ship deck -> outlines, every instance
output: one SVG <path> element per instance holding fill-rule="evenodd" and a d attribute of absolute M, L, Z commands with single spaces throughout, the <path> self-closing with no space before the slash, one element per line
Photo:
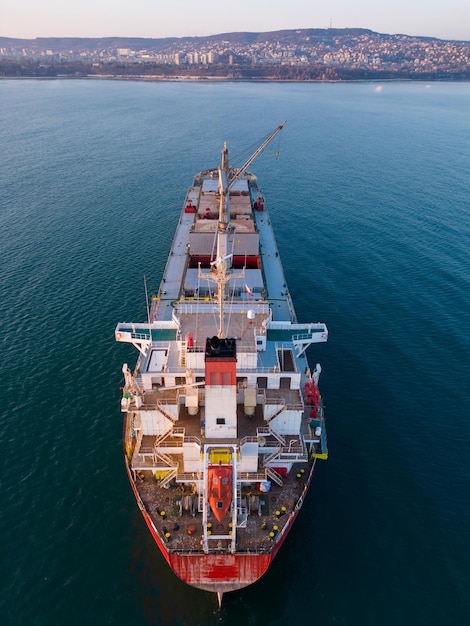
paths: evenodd
<path fill-rule="evenodd" d="M 143 462 L 133 464 L 136 487 L 145 508 L 162 540 L 167 536 L 167 550 L 184 553 L 198 552 L 202 554 L 203 516 L 197 511 L 198 505 L 195 484 L 200 477 L 196 474 L 180 474 L 163 489 L 155 475 L 153 452 L 157 438 L 153 434 L 142 437 L 138 456 Z M 270 552 L 293 516 L 300 498 L 305 496 L 306 484 L 314 458 L 307 462 L 295 463 L 290 473 L 282 478 L 282 487 L 272 480 L 269 492 L 262 491 L 261 485 L 266 479 L 265 472 L 260 469 L 259 473 L 250 473 L 239 477 L 243 482 L 241 491 L 243 504 L 247 511 L 246 525 L 236 529 L 236 552 Z M 189 415 L 185 407 L 181 405 L 177 424 L 179 432 L 184 429 L 184 439 L 196 439 L 205 444 L 214 444 L 222 447 L 226 444 L 234 444 L 234 439 L 210 439 L 204 437 L 204 407 L 200 407 L 199 415 Z M 257 405 L 254 415 L 249 417 L 244 414 L 243 405 L 237 405 L 238 443 L 245 438 L 255 439 L 259 430 L 266 426 L 261 405 Z M 175 448 L 182 445 L 182 437 L 170 435 L 160 445 L 169 450 L 168 455 L 177 466 L 182 461 L 182 455 L 175 452 Z M 287 389 L 268 390 L 271 401 L 283 400 L 293 404 L 299 400 L 299 391 Z M 229 535 L 231 518 L 229 514 L 219 523 L 209 511 L 208 523 L 212 524 L 212 534 Z M 146 403 L 150 406 L 159 399 L 164 402 L 174 396 L 171 391 L 162 389 L 160 393 L 146 394 Z M 301 446 L 300 435 L 285 435 L 286 446 L 298 450 Z M 267 450 L 275 448 L 279 443 L 272 434 L 265 433 L 263 444 Z M 227 552 L 230 548 L 230 540 L 224 539 L 219 542 L 218 550 Z M 274 537 L 269 534 L 274 531 Z"/>
<path fill-rule="evenodd" d="M 268 212 L 264 211 L 253 211 L 252 215 L 259 235 L 259 247 L 262 260 L 263 276 L 265 291 L 265 298 L 270 302 L 274 320 L 286 320 L 295 321 L 295 314 L 292 302 L 287 287 L 282 264 Z M 190 232 L 197 219 L 197 213 L 187 213 L 183 211 L 178 222 L 171 248 L 170 254 L 165 268 L 158 296 L 158 300 L 153 308 L 152 315 L 154 320 L 170 320 L 172 315 L 172 303 L 180 298 L 185 280 L 185 276 L 188 269 L 188 252 L 190 243 Z M 250 305 L 250 299 L 245 295 L 241 297 Z"/>
<path fill-rule="evenodd" d="M 273 317 L 274 320 L 288 320 L 295 321 L 295 315 L 293 305 L 287 287 L 283 268 L 281 260 L 270 221 L 269 213 L 265 211 L 255 211 L 255 222 L 260 235 L 260 248 L 262 256 L 264 281 L 267 292 L 267 298 L 271 304 Z"/>
<path fill-rule="evenodd" d="M 180 405 L 179 416 L 176 426 L 184 429 L 185 437 L 191 437 L 204 438 L 204 443 L 217 443 L 221 445 L 233 443 L 233 439 L 220 439 L 214 440 L 204 437 L 204 406 L 201 406 L 198 415 L 189 415 L 187 409 Z M 256 405 L 254 416 L 245 416 L 243 404 L 237 404 L 237 440 L 239 441 L 246 437 L 256 437 L 258 429 L 266 427 L 261 404 Z M 267 403 L 285 403 L 285 407 L 297 407 L 301 401 L 299 390 L 291 389 L 270 389 L 264 390 Z M 176 397 L 175 391 L 163 389 L 157 393 L 149 393 L 145 394 L 142 408 L 157 406 L 157 403 L 173 402 Z M 299 434 L 285 435 L 287 442 L 293 441 L 291 445 L 299 443 Z M 149 443 L 156 440 L 156 435 L 146 435 L 143 440 Z M 275 441 L 272 434 L 267 443 Z M 306 407 L 306 417 L 310 407 Z"/>
<path fill-rule="evenodd" d="M 186 269 L 188 257 L 189 233 L 195 219 L 195 214 L 182 212 L 175 233 L 170 253 L 163 276 L 162 282 L 160 288 L 158 305 L 154 310 L 154 320 L 170 320 L 172 315 L 172 310 L 171 303 L 179 298 L 181 294 L 181 290 Z"/>
<path fill-rule="evenodd" d="M 285 480 L 282 487 L 273 483 L 268 493 L 261 491 L 257 482 L 242 488 L 242 494 L 249 512 L 246 521 L 246 526 L 236 528 L 236 553 L 251 552 L 258 553 L 271 551 L 294 517 L 299 500 L 304 497 L 309 473 L 309 469 L 302 463 Z M 185 553 L 197 552 L 202 553 L 203 520 L 201 512 L 191 513 L 191 497 L 196 507 L 197 499 L 189 485 L 182 486 L 174 483 L 167 489 L 158 489 L 153 473 L 148 470 L 140 472 L 136 482 L 136 486 L 143 504 L 162 540 L 167 542 L 167 551 Z M 231 529 L 231 517 L 227 514 L 220 523 L 211 513 L 207 519 L 213 534 L 228 535 Z M 223 552 L 229 551 L 230 540 L 225 539 L 220 541 L 217 550 Z M 296 477 L 299 472 L 301 477 Z"/>

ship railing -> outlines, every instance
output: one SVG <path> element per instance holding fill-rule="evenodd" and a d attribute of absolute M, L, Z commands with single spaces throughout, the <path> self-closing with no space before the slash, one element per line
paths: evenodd
<path fill-rule="evenodd" d="M 269 310 L 268 317 L 263 320 L 262 323 L 263 328 L 265 332 L 268 326 L 272 321 L 273 315 L 271 307 Z"/>
<path fill-rule="evenodd" d="M 162 402 L 169 404 L 177 404 L 179 400 L 180 393 L 180 389 L 170 389 L 168 393 L 164 395 L 161 393 L 166 391 L 165 387 L 156 386 L 151 389 L 145 389 L 144 394 L 143 401 L 147 400 L 149 403 L 153 403 Z"/>
<path fill-rule="evenodd" d="M 121 331 L 129 335 L 132 341 L 139 341 L 152 342 L 152 335 L 151 328 L 146 329 L 144 332 L 140 331 L 127 330 L 129 326 L 133 326 L 135 324 L 127 323 L 118 324 L 117 332 Z M 152 343 L 153 347 L 168 349 L 170 345 L 169 342 L 157 341 Z"/>
<path fill-rule="evenodd" d="M 187 368 L 186 366 L 170 367 L 166 366 L 164 370 L 165 374 L 180 374 L 186 372 Z M 197 372 L 200 371 L 204 371 L 201 367 L 201 370 L 198 370 L 194 369 L 193 371 Z"/>
<path fill-rule="evenodd" d="M 156 469 L 157 463 L 153 452 L 145 453 L 141 453 L 135 452 L 132 458 L 131 467 L 134 470 Z M 163 469 L 167 470 L 169 468 L 165 466 Z"/>
<path fill-rule="evenodd" d="M 153 460 L 153 449 L 151 449 L 146 452 L 141 453 L 140 450 L 142 444 L 143 436 L 142 430 L 140 428 L 136 430 L 137 439 L 135 447 L 134 452 L 132 456 L 131 465 L 133 469 L 136 469 L 134 464 L 149 464 L 148 457 Z"/>
<path fill-rule="evenodd" d="M 303 403 L 291 402 L 284 398 L 275 398 L 267 396 L 265 403 L 267 405 L 279 405 L 279 412 L 282 412 L 284 410 L 288 410 L 303 411 L 304 407 Z M 267 418 L 268 421 L 274 418 L 278 413 L 276 413 L 271 417 Z"/>
<path fill-rule="evenodd" d="M 267 367 L 249 367 L 243 366 L 241 371 L 246 372 L 250 372 L 255 371 L 260 374 L 279 373 L 280 371 L 279 366 Z M 165 367 L 164 371 L 168 374 L 179 374 L 186 371 L 187 368 L 182 366 L 175 367 Z M 196 349 L 191 348 L 188 352 L 194 351 L 195 352 L 205 352 L 205 347 L 204 349 L 196 347 Z M 194 368 L 193 370 L 196 375 L 199 375 L 199 372 L 204 372 L 204 368 Z"/>
<path fill-rule="evenodd" d="M 269 398 L 269 396 L 266 400 L 266 405 L 281 405 L 282 403 L 282 408 L 280 407 L 279 413 L 284 410 L 288 410 L 303 411 L 304 409 L 304 405 L 300 403 L 294 402 L 290 402 L 283 398 Z M 268 418 L 268 421 L 274 418 L 278 413 Z"/>
<path fill-rule="evenodd" d="M 145 396 L 142 405 L 137 409 L 140 411 L 159 411 L 173 423 L 176 423 L 177 418 L 165 410 L 164 405 L 175 406 L 179 405 L 177 401 L 172 399 L 158 400 L 155 402 L 151 402 L 145 401 Z M 135 401 L 132 405 L 135 406 Z"/>
<path fill-rule="evenodd" d="M 272 550 L 274 543 L 270 541 L 270 545 L 266 547 L 264 546 L 257 547 L 256 549 L 245 548 L 237 546 L 236 554 L 269 554 Z M 203 554 L 204 552 L 201 548 L 183 549 L 177 548 L 173 548 L 168 544 L 165 548 L 167 552 L 171 554 L 175 553 L 179 555 L 184 555 L 186 556 Z M 217 550 L 213 550 L 210 552 L 219 552 L 218 548 Z M 226 550 L 222 550 L 222 554 L 227 552 Z M 277 534 L 275 542 L 279 536 Z"/>
<path fill-rule="evenodd" d="M 238 472 L 237 476 L 237 480 L 244 483 L 265 481 L 266 477 L 266 472 Z"/>
<path fill-rule="evenodd" d="M 178 303 L 178 314 L 194 314 L 198 313 L 217 314 L 219 313 L 219 307 L 218 302 L 208 298 L 198 298 L 200 299 L 183 300 Z M 224 304 L 224 309 L 227 314 L 237 314 L 246 311 L 247 305 L 247 301 L 241 302 L 228 302 Z M 263 315 L 268 315 L 270 310 L 267 302 L 262 301 L 250 302 L 250 309 L 255 311 L 256 314 Z"/>
<path fill-rule="evenodd" d="M 277 533 L 274 539 L 275 543 L 278 543 L 284 536 L 284 535 L 288 533 L 291 527 L 291 525 L 295 516 L 295 512 L 293 510 L 289 515 L 289 517 L 286 523 L 282 526 L 281 530 Z"/>
<path fill-rule="evenodd" d="M 183 427 L 174 427 L 172 430 L 171 434 L 176 437 L 184 437 L 185 432 L 185 428 Z"/>
<path fill-rule="evenodd" d="M 303 461 L 308 461 L 308 456 L 302 446 L 296 446 L 289 449 L 282 450 L 278 456 L 278 460 Z"/>
<path fill-rule="evenodd" d="M 178 448 L 183 447 L 183 439 L 179 439 L 176 441 L 171 441 L 165 440 L 160 443 L 155 447 L 162 448 Z M 171 437 L 171 432 L 170 435 Z"/>
<path fill-rule="evenodd" d="M 258 442 L 258 438 L 255 436 L 244 436 L 240 441 L 240 448 L 246 443 L 256 443 Z"/>
<path fill-rule="evenodd" d="M 206 346 L 193 344 L 193 346 L 185 348 L 188 353 L 198 353 L 205 352 L 205 347 Z"/>
<path fill-rule="evenodd" d="M 287 302 L 290 314 L 291 319 L 293 322 L 296 318 L 295 310 L 294 309 L 291 296 L 289 292 L 287 294 Z"/>
<path fill-rule="evenodd" d="M 197 472 L 180 472 L 178 475 L 178 482 L 195 483 L 198 487 L 199 488 L 201 484 L 200 482 L 201 480 L 201 473 Z"/>
<path fill-rule="evenodd" d="M 293 343 L 292 341 L 288 339 L 284 339 L 284 340 L 275 342 L 275 350 L 278 352 L 284 350 L 291 350 L 292 352 Z"/>
<path fill-rule="evenodd" d="M 156 311 L 159 300 L 157 296 L 153 295 L 151 300 L 150 311 L 149 316 L 150 320 L 154 320 L 156 315 Z"/>
<path fill-rule="evenodd" d="M 276 447 L 269 455 L 264 458 L 263 464 L 266 468 L 273 460 L 304 461 L 308 460 L 308 455 L 305 443 L 302 438 L 299 440 L 298 438 L 290 440 L 288 444 L 284 436 L 274 432 L 272 428 L 270 429 L 258 429 L 258 431 L 268 431 L 266 432 L 258 433 L 264 437 L 271 436 L 276 439 L 274 446 L 270 444 L 265 447 L 268 448 Z M 294 441 L 296 442 L 300 441 L 301 444 L 292 445 Z"/>
<path fill-rule="evenodd" d="M 152 347 L 156 349 L 165 350 L 170 350 L 171 346 L 170 342 L 158 341 L 152 343 Z"/>
<path fill-rule="evenodd" d="M 145 399 L 144 401 L 140 407 L 139 406 L 139 411 L 153 411 L 158 410 L 158 404 L 154 402 L 155 403 L 145 402 Z M 135 407 L 135 403 L 133 403 L 134 408 Z"/>
<path fill-rule="evenodd" d="M 303 333 L 301 334 L 292 335 L 292 340 L 295 341 L 303 341 L 312 339 L 313 333 Z"/>
<path fill-rule="evenodd" d="M 173 321 L 176 325 L 179 331 L 181 328 L 181 323 L 179 318 L 176 313 L 175 309 L 173 307 L 172 312 L 172 319 Z"/>
<path fill-rule="evenodd" d="M 250 353 L 254 351 L 255 349 L 254 339 L 252 338 L 247 339 L 239 338 L 237 341 L 237 352 L 242 353 L 248 352 Z M 186 345 L 186 353 L 204 353 L 206 349 L 205 342 L 203 343 L 194 343 L 189 349 Z"/>
<path fill-rule="evenodd" d="M 166 417 L 174 423 L 178 418 L 167 412 L 164 407 L 166 403 L 169 406 L 174 406 L 178 405 L 178 401 L 170 398 L 166 398 L 165 400 L 158 400 L 155 402 L 150 402 L 146 401 L 144 395 L 142 404 L 138 407 L 136 406 L 134 398 L 131 402 L 133 409 L 134 407 L 139 411 L 159 411 Z"/>
<path fill-rule="evenodd" d="M 243 371 L 255 371 L 261 373 L 279 373 L 279 370 L 280 371 L 278 366 L 266 367 L 260 367 L 256 366 L 251 368 L 249 367 L 243 366 Z"/>
<path fill-rule="evenodd" d="M 302 450 L 302 454 L 306 461 L 307 459 L 308 461 L 308 451 L 306 442 L 304 437 L 301 434 L 300 439 L 300 441 Z"/>
<path fill-rule="evenodd" d="M 184 442 L 195 443 L 201 446 L 202 444 L 201 440 L 196 436 L 191 436 L 189 435 L 184 437 Z"/>
<path fill-rule="evenodd" d="M 135 332 L 131 332 L 130 334 L 132 338 L 132 339 L 139 340 L 151 340 L 151 334 L 150 332 L 146 333 Z"/>
<path fill-rule="evenodd" d="M 308 460 L 308 454 L 306 448 L 301 445 L 297 446 L 279 446 L 273 453 L 266 457 L 263 463 L 268 468 L 270 463 L 275 460 L 278 461 L 291 461 L 295 462 Z"/>

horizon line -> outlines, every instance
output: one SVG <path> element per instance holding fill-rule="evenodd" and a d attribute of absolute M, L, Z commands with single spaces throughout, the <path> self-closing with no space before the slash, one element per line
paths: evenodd
<path fill-rule="evenodd" d="M 447 41 L 470 42 L 469 39 L 452 38 L 442 37 L 434 35 L 427 35 L 411 34 L 404 32 L 397 32 L 393 33 L 377 31 L 370 28 L 358 26 L 354 27 L 329 27 L 313 27 L 289 28 L 270 30 L 235 30 L 202 35 L 187 35 L 179 36 L 175 35 L 157 36 L 129 35 L 103 35 L 99 36 L 85 35 L 37 35 L 34 37 L 29 37 L 5 35 L 0 34 L 0 38 L 33 41 L 40 39 L 132 39 L 160 40 L 169 39 L 183 40 L 184 39 L 196 39 L 216 37 L 225 35 L 242 34 L 265 34 L 281 32 L 314 31 L 344 31 L 359 30 L 381 35 L 397 36 L 400 35 L 411 37 L 442 40 Z"/>

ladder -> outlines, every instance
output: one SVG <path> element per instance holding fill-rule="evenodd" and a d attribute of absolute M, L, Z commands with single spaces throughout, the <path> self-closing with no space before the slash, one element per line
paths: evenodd
<path fill-rule="evenodd" d="M 185 341 L 181 341 L 180 356 L 180 367 L 186 367 L 186 360 L 187 346 L 187 342 Z"/>

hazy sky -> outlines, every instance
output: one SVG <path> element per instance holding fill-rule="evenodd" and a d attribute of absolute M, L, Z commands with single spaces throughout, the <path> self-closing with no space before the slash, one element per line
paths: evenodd
<path fill-rule="evenodd" d="M 294 28 L 363 27 L 382 33 L 433 36 L 445 39 L 459 39 L 470 40 L 470 0 L 347 0 L 240 0 L 233 2 L 210 0 L 117 0 L 0 0 L 0 36 L 25 38 L 46 37 L 91 37 L 122 36 L 145 37 L 198 36 L 238 31 L 259 32 Z"/>

